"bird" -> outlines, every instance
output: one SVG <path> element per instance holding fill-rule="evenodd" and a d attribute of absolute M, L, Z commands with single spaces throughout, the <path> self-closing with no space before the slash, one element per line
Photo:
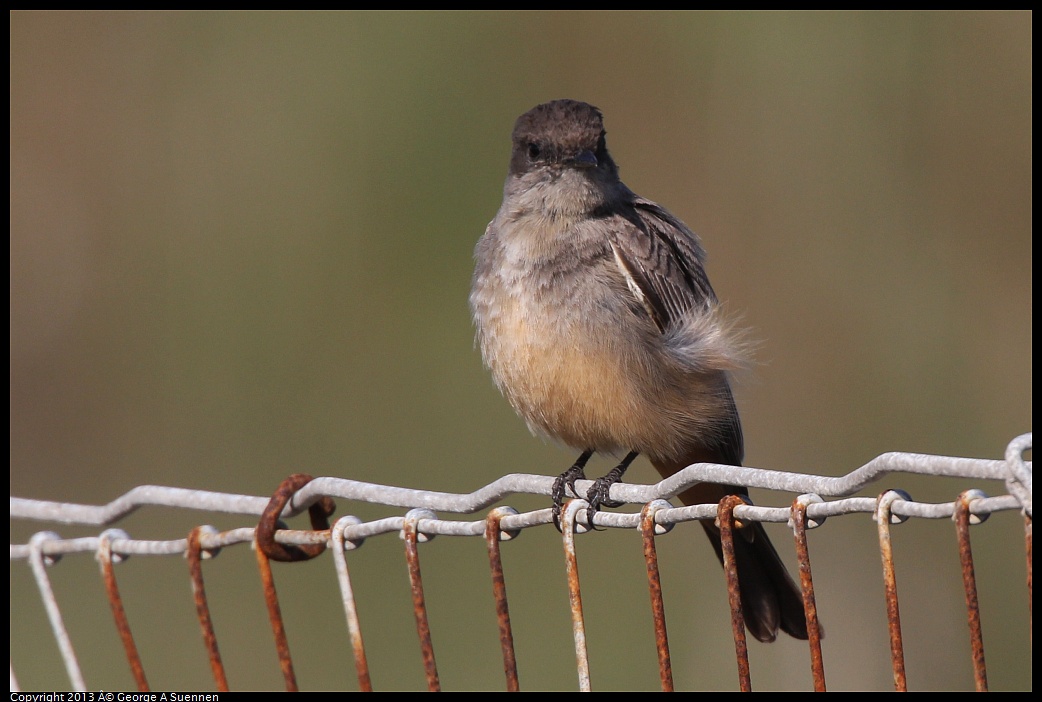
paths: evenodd
<path fill-rule="evenodd" d="M 575 463 L 555 480 L 553 492 L 555 522 L 567 490 L 576 495 L 575 481 L 585 478 L 585 465 L 594 453 L 625 457 L 587 492 L 591 512 L 614 504 L 607 495 L 637 456 L 643 453 L 664 479 L 695 462 L 741 466 L 745 454 L 742 427 L 731 388 L 731 374 L 744 365 L 748 351 L 742 335 L 723 314 L 705 269 L 705 252 L 701 241 L 683 222 L 660 205 L 635 194 L 620 180 L 618 168 L 607 148 L 603 115 L 599 109 L 579 100 L 563 99 L 540 104 L 520 116 L 513 127 L 511 157 L 501 206 L 476 245 L 470 304 L 479 349 L 497 387 L 533 433 L 549 437 L 581 452 Z M 735 551 L 744 620 L 753 637 L 766 643 L 775 640 L 779 629 L 800 640 L 808 637 L 802 597 L 760 522 L 751 522 L 737 532 Z M 747 487 L 703 482 L 677 495 L 684 504 L 718 503 L 726 495 L 748 496 Z M 701 523 L 721 563 L 723 559 L 719 528 L 709 519 Z"/>

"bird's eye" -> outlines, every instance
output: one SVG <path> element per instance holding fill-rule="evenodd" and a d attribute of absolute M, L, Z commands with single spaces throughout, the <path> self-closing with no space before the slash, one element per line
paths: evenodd
<path fill-rule="evenodd" d="M 538 158 L 541 154 L 542 150 L 539 144 L 532 142 L 528 143 L 528 155 L 530 159 L 534 160 Z"/>

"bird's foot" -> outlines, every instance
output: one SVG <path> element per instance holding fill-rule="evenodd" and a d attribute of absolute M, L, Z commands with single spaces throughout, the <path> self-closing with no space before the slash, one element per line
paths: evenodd
<path fill-rule="evenodd" d="M 589 504 L 589 508 L 587 512 L 588 527 L 593 528 L 593 516 L 602 506 L 612 508 L 621 506 L 625 503 L 609 499 L 609 495 L 611 486 L 622 481 L 622 477 L 638 453 L 632 452 L 624 458 L 622 462 L 602 477 L 596 480 L 587 493 L 586 498 Z"/>
<path fill-rule="evenodd" d="M 553 505 L 553 524 L 561 531 L 561 517 L 563 509 L 563 504 L 569 490 L 574 497 L 579 497 L 575 487 L 576 481 L 586 479 L 584 468 L 592 453 L 592 451 L 585 451 L 571 467 L 555 479 L 551 494 Z"/>
<path fill-rule="evenodd" d="M 621 471 L 616 467 L 606 475 L 594 481 L 593 485 L 588 491 L 586 497 L 592 512 L 598 511 L 602 506 L 612 508 L 623 506 L 623 502 L 616 501 L 609 499 L 609 494 L 611 486 L 621 481 L 623 471 Z"/>

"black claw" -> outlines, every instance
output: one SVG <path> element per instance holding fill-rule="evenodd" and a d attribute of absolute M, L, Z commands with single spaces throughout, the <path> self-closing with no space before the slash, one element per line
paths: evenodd
<path fill-rule="evenodd" d="M 556 528 L 561 532 L 561 516 L 563 508 L 563 503 L 566 497 L 566 490 L 570 490 L 574 497 L 579 497 L 575 488 L 576 481 L 586 479 L 584 471 L 585 465 L 594 451 L 588 449 L 579 457 L 571 467 L 555 479 L 551 494 L 553 505 L 553 522 Z"/>
<path fill-rule="evenodd" d="M 586 499 L 589 503 L 588 516 L 588 526 L 593 530 L 593 515 L 603 506 L 611 508 L 618 507 L 625 503 L 610 500 L 609 495 L 611 486 L 621 481 L 622 477 L 638 453 L 632 452 L 625 457 L 621 463 L 604 476 L 596 480 L 587 493 Z"/>
<path fill-rule="evenodd" d="M 597 512 L 602 506 L 612 508 L 621 506 L 625 503 L 612 500 L 609 498 L 609 494 L 611 486 L 621 481 L 621 476 L 616 476 L 614 471 L 596 480 L 587 493 L 586 499 L 589 503 L 591 512 Z"/>

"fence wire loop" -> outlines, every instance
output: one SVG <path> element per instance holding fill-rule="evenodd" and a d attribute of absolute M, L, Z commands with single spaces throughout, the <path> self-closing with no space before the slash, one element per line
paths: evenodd
<path fill-rule="evenodd" d="M 892 508 L 895 502 L 900 501 L 911 502 L 913 499 L 909 493 L 900 489 L 889 489 L 880 494 L 877 500 L 877 508 L 874 516 L 877 524 L 884 524 L 884 519 L 887 524 L 900 524 L 905 522 L 911 517 L 893 513 Z"/>
<path fill-rule="evenodd" d="M 400 538 L 406 539 L 406 525 L 411 525 L 410 527 L 415 534 L 415 539 L 417 543 L 426 543 L 434 539 L 436 534 L 430 531 L 425 531 L 420 528 L 420 521 L 425 520 L 437 521 L 438 517 L 434 511 L 424 508 L 417 508 L 408 511 L 404 518 L 403 527 L 400 533 Z"/>
<path fill-rule="evenodd" d="M 33 534 L 29 541 L 31 551 L 39 554 L 40 562 L 44 565 L 49 567 L 58 563 L 61 559 L 61 554 L 47 554 L 43 552 L 42 548 L 45 543 L 49 541 L 61 541 L 61 537 L 57 532 L 49 531 L 43 531 Z"/>
<path fill-rule="evenodd" d="M 346 529 L 360 525 L 364 522 L 358 517 L 353 515 L 347 515 L 340 518 L 335 522 L 331 531 L 331 537 L 334 547 L 338 545 L 344 552 L 359 549 L 364 543 L 366 538 L 362 537 L 347 538 Z"/>
<path fill-rule="evenodd" d="M 802 508 L 802 528 L 807 530 L 816 528 L 824 524 L 826 520 L 824 516 L 815 518 L 810 516 L 807 512 L 807 508 L 812 504 L 824 504 L 823 498 L 816 494 L 810 493 L 806 493 L 799 496 L 795 499 L 791 509 L 787 525 L 791 530 L 796 528 L 793 515 L 798 508 Z"/>
<path fill-rule="evenodd" d="M 509 516 L 515 516 L 519 514 L 518 510 L 510 506 L 500 506 L 490 511 L 485 519 L 494 519 L 498 534 L 498 541 L 503 542 L 512 540 L 520 536 L 522 530 L 517 528 L 511 529 L 504 529 L 501 523 L 502 519 Z"/>
<path fill-rule="evenodd" d="M 112 551 L 111 544 L 112 540 L 125 540 L 129 541 L 131 537 L 125 530 L 121 529 L 112 528 L 104 531 L 99 535 L 99 540 L 97 554 L 97 558 L 99 562 L 103 563 L 107 560 L 113 564 L 120 564 L 127 560 L 130 556 L 129 554 L 124 554 Z"/>
<path fill-rule="evenodd" d="M 655 515 L 660 511 L 666 509 L 672 509 L 673 505 L 665 499 L 657 499 L 647 503 L 643 506 L 641 511 L 642 519 L 642 525 L 645 518 L 650 518 L 654 526 L 654 536 L 660 536 L 670 532 L 676 524 L 671 522 L 663 523 L 658 523 L 655 519 Z"/>
<path fill-rule="evenodd" d="M 220 553 L 222 549 L 220 546 L 207 546 L 202 542 L 208 538 L 215 539 L 220 536 L 221 531 L 211 525 L 202 525 L 190 531 L 189 540 L 189 547 L 192 548 L 192 539 L 194 538 L 196 543 L 195 547 L 198 551 L 198 557 L 204 560 L 208 560 L 216 558 Z M 188 549 L 184 555 L 188 557 Z"/>
<path fill-rule="evenodd" d="M 573 535 L 584 534 L 596 530 L 594 523 L 595 514 L 589 510 L 589 503 L 584 498 L 572 498 L 575 519 L 569 520 L 562 519 L 563 527 L 571 530 Z M 581 511 L 584 518 L 580 520 L 578 517 Z"/>
<path fill-rule="evenodd" d="M 732 529 L 742 529 L 747 525 L 733 513 L 735 508 L 743 506 L 749 506 L 753 504 L 751 498 L 747 495 L 728 495 L 720 501 L 714 524 L 719 528 L 721 527 L 721 517 L 726 513 Z"/>
<path fill-rule="evenodd" d="M 986 493 L 978 489 L 970 489 L 961 493 L 958 499 L 957 504 L 952 516 L 952 521 L 957 522 L 962 518 L 961 513 L 965 510 L 967 520 L 969 525 L 978 525 L 984 522 L 990 517 L 990 513 L 976 514 L 972 512 L 974 502 L 988 497 Z"/>
<path fill-rule="evenodd" d="M 1032 467 L 1024 460 L 1023 453 L 1032 449 L 1032 433 L 1027 433 L 1013 439 L 1008 445 L 1005 454 L 1005 458 L 1008 474 L 1006 481 L 1007 488 L 1012 495 L 1016 496 L 1022 506 L 1026 516 L 1032 516 Z"/>
<path fill-rule="evenodd" d="M 281 529 L 279 519 L 286 505 L 294 494 L 315 478 L 306 474 L 294 474 L 284 480 L 273 495 L 262 515 L 257 527 L 256 540 L 258 548 L 271 560 L 283 562 L 293 562 L 312 559 L 322 553 L 327 546 L 323 543 L 302 545 L 286 545 L 275 542 L 275 532 Z M 317 531 L 326 531 L 330 529 L 328 519 L 335 511 L 335 502 L 330 497 L 324 497 L 310 506 L 308 510 L 312 528 Z"/>

